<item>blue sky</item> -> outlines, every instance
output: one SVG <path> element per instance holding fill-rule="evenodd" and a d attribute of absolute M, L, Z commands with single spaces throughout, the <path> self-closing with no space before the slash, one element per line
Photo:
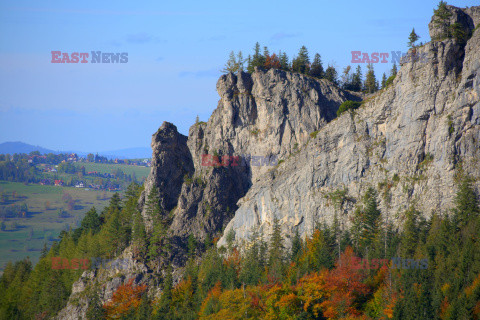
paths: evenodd
<path fill-rule="evenodd" d="M 324 65 L 333 64 L 339 72 L 351 62 L 351 51 L 376 52 L 407 51 L 407 38 L 413 26 L 421 37 L 420 41 L 429 41 L 428 24 L 438 1 L 318 1 L 184 1 L 177 3 L 170 1 L 4 1 L 0 2 L 0 141 L 21 141 L 57 150 L 97 151 L 149 146 L 152 135 L 165 120 L 174 123 L 183 134 L 187 134 L 197 115 L 205 122 L 217 105 L 219 98 L 215 88 L 221 69 L 231 50 L 242 50 L 245 56 L 250 53 L 256 41 L 269 47 L 270 52 L 286 51 L 291 59 L 302 45 L 307 46 L 312 57 L 316 51 L 321 54 Z M 128 52 L 128 64 L 51 64 L 51 51 L 71 52 Z M 374 65 L 377 77 L 391 68 L 391 63 Z M 460 7 L 479 5 L 476 1 L 447 1 Z"/>

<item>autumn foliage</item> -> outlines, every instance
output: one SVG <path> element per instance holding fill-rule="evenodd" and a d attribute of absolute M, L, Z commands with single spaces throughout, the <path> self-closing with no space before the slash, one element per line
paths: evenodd
<path fill-rule="evenodd" d="M 133 285 L 133 277 L 126 284 L 120 285 L 114 293 L 110 301 L 105 304 L 104 307 L 107 315 L 107 319 L 116 319 L 129 312 L 133 308 L 137 309 L 141 302 L 141 298 L 143 293 L 146 289 L 146 285 L 142 285 L 138 286 Z"/>

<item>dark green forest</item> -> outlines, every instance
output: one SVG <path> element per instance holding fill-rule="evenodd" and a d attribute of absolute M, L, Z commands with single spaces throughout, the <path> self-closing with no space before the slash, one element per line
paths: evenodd
<path fill-rule="evenodd" d="M 434 213 L 428 219 L 412 205 L 403 215 L 404 222 L 401 229 L 387 222 L 378 205 L 378 191 L 373 188 L 368 189 L 354 212 L 354 223 L 350 229 L 343 228 L 336 218 L 331 226 L 319 221 L 314 232 L 305 239 L 300 238 L 297 232 L 288 250 L 277 219 L 270 235 L 254 235 L 248 248 L 235 247 L 235 234 L 231 231 L 227 236 L 227 248 L 215 246 L 216 239 L 200 242 L 190 236 L 187 246 L 188 258 L 182 280 L 174 285 L 170 267 L 163 268 L 164 277 L 158 276 L 157 284 L 164 292 L 159 296 L 152 296 L 153 288 L 127 283 L 119 287 L 110 301 L 102 305 L 94 290 L 88 290 L 90 304 L 88 312 L 89 319 L 386 319 L 478 319 L 480 315 L 480 208 L 471 177 L 458 177 L 455 205 L 448 215 L 440 216 Z M 166 231 L 172 217 L 158 215 L 154 196 L 148 205 L 148 214 L 155 218 L 155 232 L 147 234 L 136 204 L 142 188 L 133 182 L 122 200 L 117 194 L 111 200 L 109 206 L 99 213 L 92 207 L 78 229 L 62 232 L 60 241 L 44 251 L 38 264 L 33 267 L 29 259 L 9 264 L 0 280 L 0 319 L 39 319 L 51 317 L 66 305 L 72 286 L 84 270 L 52 269 L 52 257 L 63 257 L 68 259 L 97 257 L 112 258 L 119 255 L 128 245 L 132 247 L 138 260 L 146 262 L 153 271 L 159 258 L 167 255 L 170 247 Z M 412 265 L 401 268 L 375 263 L 381 259 L 391 259 L 395 257 L 414 260 L 427 259 L 427 269 Z M 370 266 L 359 267 L 359 260 L 373 262 Z M 335 200 L 345 196 L 345 192 L 337 192 Z"/>

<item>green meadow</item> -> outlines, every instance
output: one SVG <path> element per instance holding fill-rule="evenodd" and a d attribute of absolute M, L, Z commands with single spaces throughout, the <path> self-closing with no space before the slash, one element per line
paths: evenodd
<path fill-rule="evenodd" d="M 121 164 L 113 164 L 91 163 L 77 163 L 76 166 L 79 167 L 84 166 L 86 171 L 87 172 L 96 171 L 100 173 L 114 173 L 118 169 L 122 170 L 126 174 L 131 176 L 134 172 L 138 181 L 142 181 L 146 177 L 147 177 L 150 171 L 150 167 L 137 166 Z"/>
<path fill-rule="evenodd" d="M 50 246 L 52 242 L 56 240 L 61 230 L 78 226 L 85 213 L 93 206 L 100 212 L 106 205 L 113 193 L 101 190 L 97 191 L 75 188 L 35 185 L 26 185 L 22 183 L 0 181 L 0 193 L 6 193 L 10 195 L 8 204 L 0 204 L 0 206 L 27 204 L 29 213 L 24 217 L 8 218 L 4 220 L 5 230 L 0 231 L 0 273 L 8 261 L 14 261 L 22 259 L 28 256 L 34 263 L 38 260 L 44 243 Z M 74 201 L 68 204 L 64 199 L 69 196 Z M 16 196 L 13 198 L 14 192 Z"/>

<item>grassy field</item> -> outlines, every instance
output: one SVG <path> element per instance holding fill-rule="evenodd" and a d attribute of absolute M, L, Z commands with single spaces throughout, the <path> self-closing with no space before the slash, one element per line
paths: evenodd
<path fill-rule="evenodd" d="M 93 206 L 100 212 L 107 205 L 113 193 L 106 191 L 98 191 L 75 188 L 35 185 L 26 185 L 22 183 L 0 181 L 0 192 L 16 193 L 16 198 L 12 200 L 14 204 L 26 203 L 28 207 L 28 216 L 20 218 L 9 218 L 5 220 L 6 230 L 0 232 L 0 273 L 7 261 L 17 261 L 29 256 L 32 262 L 36 262 L 40 255 L 40 251 L 46 241 L 49 246 L 53 240 L 57 238 L 62 229 L 78 226 L 85 213 Z M 64 193 L 69 193 L 76 203 L 73 208 L 68 206 L 63 199 Z M 59 217 L 58 210 L 64 210 L 67 214 Z M 12 227 L 16 224 L 16 228 Z"/>
<path fill-rule="evenodd" d="M 139 181 L 143 180 L 150 172 L 150 167 L 134 166 L 130 165 L 118 164 L 112 164 L 90 163 L 77 163 L 76 165 L 79 167 L 84 166 L 87 172 L 92 171 L 96 171 L 100 173 L 112 173 L 118 169 L 122 170 L 125 174 L 130 175 L 134 173 Z"/>

